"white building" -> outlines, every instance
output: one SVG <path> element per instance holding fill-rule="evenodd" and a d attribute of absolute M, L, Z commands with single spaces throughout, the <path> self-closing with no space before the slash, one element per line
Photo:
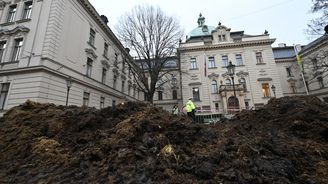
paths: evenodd
<path fill-rule="evenodd" d="M 198 19 L 198 26 L 190 32 L 185 42 L 181 43 L 179 49 L 181 62 L 183 103 L 186 103 L 189 97 L 193 97 L 198 108 L 199 112 L 224 113 L 235 110 L 244 109 L 258 108 L 266 104 L 271 97 L 282 97 L 283 95 L 279 76 L 273 54 L 271 44 L 276 40 L 270 38 L 268 32 L 258 35 L 250 35 L 244 34 L 244 31 L 238 31 L 232 32 L 231 29 L 219 23 L 217 27 L 209 26 L 205 25 L 205 19 L 201 14 Z M 235 102 L 232 78 L 228 75 L 226 66 L 231 62 L 236 66 L 234 78 L 236 96 L 239 103 Z M 275 91 L 273 92 L 271 87 L 275 85 Z"/>
<path fill-rule="evenodd" d="M 85 105 L 98 108 L 110 106 L 123 100 L 137 100 L 143 97 L 132 78 L 131 71 L 126 63 L 133 61 L 129 54 L 107 25 L 106 17 L 101 17 L 87 0 L 0 0 L 0 88 L 0 109 L 5 110 L 22 103 L 28 99 L 43 103 L 66 104 L 67 90 L 66 82 L 68 78 L 73 82 L 69 92 L 68 105 Z"/>

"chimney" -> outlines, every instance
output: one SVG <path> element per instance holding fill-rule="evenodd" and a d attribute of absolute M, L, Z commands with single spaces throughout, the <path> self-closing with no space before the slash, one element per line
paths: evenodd
<path fill-rule="evenodd" d="M 107 24 L 108 24 L 108 18 L 104 15 L 102 15 L 100 16 L 103 21 Z"/>
<path fill-rule="evenodd" d="M 280 43 L 279 42 L 278 47 L 286 47 L 286 44 L 284 43 Z"/>

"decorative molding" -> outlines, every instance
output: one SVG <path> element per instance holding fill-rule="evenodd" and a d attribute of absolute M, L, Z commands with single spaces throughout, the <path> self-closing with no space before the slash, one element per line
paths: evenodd
<path fill-rule="evenodd" d="M 108 61 L 104 60 L 101 60 L 102 65 L 107 69 L 111 68 L 110 67 L 110 63 L 109 65 Z"/>
<path fill-rule="evenodd" d="M 272 81 L 272 78 L 268 77 L 266 78 L 258 78 L 257 81 Z"/>
<path fill-rule="evenodd" d="M 6 4 L 4 1 L 0 1 L 0 10 L 3 10 Z"/>
<path fill-rule="evenodd" d="M 219 74 L 211 73 L 212 74 L 208 75 L 208 78 L 219 78 L 220 75 Z"/>
<path fill-rule="evenodd" d="M 85 51 L 88 55 L 92 57 L 93 60 L 97 58 L 97 56 L 93 49 L 86 48 Z"/>
<path fill-rule="evenodd" d="M 288 81 L 286 82 L 293 83 L 297 82 L 297 80 L 293 78 L 290 78 L 286 80 Z"/>
<path fill-rule="evenodd" d="M 195 86 L 202 85 L 202 83 L 200 82 L 194 82 L 192 83 L 187 84 L 190 86 Z"/>
<path fill-rule="evenodd" d="M 22 33 L 26 33 L 30 31 L 30 29 L 24 26 L 19 26 L 15 27 L 15 28 L 11 30 L 5 29 L 0 29 L 0 36 L 5 35 L 11 35 L 16 34 L 20 32 Z"/>
<path fill-rule="evenodd" d="M 247 72 L 241 71 L 236 74 L 238 77 L 244 77 L 249 75 L 249 73 Z"/>

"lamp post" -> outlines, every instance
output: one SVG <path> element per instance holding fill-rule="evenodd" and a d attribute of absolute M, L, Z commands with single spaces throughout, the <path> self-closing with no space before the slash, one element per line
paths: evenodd
<path fill-rule="evenodd" d="M 228 75 L 231 77 L 232 81 L 234 95 L 234 99 L 235 107 L 236 108 L 238 104 L 236 103 L 238 103 L 236 95 L 234 80 L 235 69 L 235 65 L 230 61 L 228 67 L 227 65 Z"/>
<path fill-rule="evenodd" d="M 72 81 L 70 76 L 69 78 L 66 79 L 67 92 L 66 101 L 66 105 L 67 107 L 68 103 L 69 92 L 72 85 Z"/>
<path fill-rule="evenodd" d="M 276 97 L 276 92 L 275 94 L 276 90 L 275 92 L 276 88 L 273 84 L 271 87 L 271 88 L 274 94 L 275 99 Z"/>

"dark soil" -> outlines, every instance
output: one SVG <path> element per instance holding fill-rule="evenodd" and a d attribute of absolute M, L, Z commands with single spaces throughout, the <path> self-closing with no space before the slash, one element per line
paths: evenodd
<path fill-rule="evenodd" d="M 52 104 L 40 104 L 29 101 L 22 105 L 11 109 L 0 120 L 0 183 L 115 183 L 119 184 L 124 183 L 187 183 L 230 184 L 234 183 L 247 184 L 267 183 L 284 184 L 292 183 L 311 184 L 328 184 L 328 105 L 313 97 L 285 97 L 283 98 L 270 100 L 269 104 L 259 111 L 244 111 L 238 114 L 231 120 L 226 120 L 214 125 L 193 124 L 186 116 L 172 116 L 168 113 L 149 105 L 129 102 L 116 107 L 99 110 L 88 108 L 56 106 Z"/>

